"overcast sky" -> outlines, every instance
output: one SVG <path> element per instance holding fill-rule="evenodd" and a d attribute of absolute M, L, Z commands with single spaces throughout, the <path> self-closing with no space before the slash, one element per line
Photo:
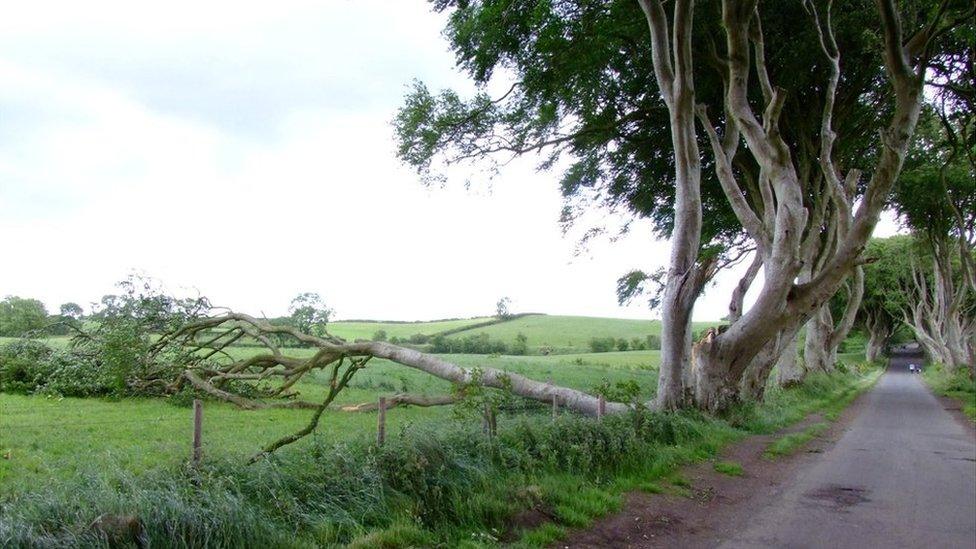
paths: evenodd
<path fill-rule="evenodd" d="M 652 269 L 666 264 L 668 245 L 651 239 L 646 225 L 637 224 L 625 239 L 597 242 L 576 256 L 578 235 L 563 235 L 557 222 L 561 203 L 554 175 L 535 173 L 532 161 L 513 164 L 488 188 L 464 189 L 463 174 L 443 188 L 429 189 L 395 159 L 390 122 L 411 80 L 419 77 L 433 87 L 470 89 L 441 36 L 442 20 L 422 0 L 229 2 L 202 0 L 155 3 L 124 1 L 52 2 L 35 0 L 8 4 L 0 21 L 0 233 L 2 240 L 0 294 L 41 298 L 51 309 L 68 300 L 86 305 L 113 291 L 113 284 L 135 270 L 160 278 L 170 289 L 195 288 L 218 304 L 251 313 L 283 314 L 296 292 L 318 291 L 342 318 L 426 319 L 491 314 L 498 297 L 511 296 L 514 310 L 604 316 L 651 317 L 645 306 L 617 307 L 614 292 L 616 277 L 633 268 Z M 698 304 L 696 320 L 723 317 L 735 273 L 723 276 Z"/>

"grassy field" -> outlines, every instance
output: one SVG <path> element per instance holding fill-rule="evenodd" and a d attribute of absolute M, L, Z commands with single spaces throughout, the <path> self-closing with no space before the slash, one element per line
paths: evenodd
<path fill-rule="evenodd" d="M 359 339 L 371 340 L 378 330 L 384 330 L 389 337 L 407 338 L 416 334 L 421 334 L 431 336 L 444 331 L 457 329 L 491 320 L 489 317 L 467 319 L 431 321 L 427 322 L 385 322 L 379 321 L 373 322 L 343 321 L 329 322 L 327 330 L 334 335 L 352 341 Z"/>
<path fill-rule="evenodd" d="M 536 350 L 543 346 L 548 346 L 558 353 L 577 353 L 590 351 L 589 345 L 590 339 L 606 337 L 623 338 L 629 340 L 636 338 L 643 339 L 648 335 L 661 335 L 661 321 L 572 316 L 530 315 L 506 322 L 462 332 L 455 336 L 464 336 L 483 333 L 494 339 L 509 343 L 514 341 L 519 332 L 528 338 L 529 348 Z M 694 323 L 694 330 L 702 330 L 718 323 Z"/>
<path fill-rule="evenodd" d="M 9 459 L 0 459 L 0 487 L 10 490 L 28 487 L 41 480 L 70 477 L 88 460 L 110 462 L 120 469 L 136 472 L 181 461 L 187 455 L 190 433 L 190 409 L 161 399 L 129 399 L 118 401 L 0 394 L 0 454 L 10 453 Z M 647 398 L 653 396 L 660 353 L 654 351 L 521 357 L 465 355 L 443 355 L 447 359 L 468 367 L 482 366 L 506 369 L 536 379 L 588 391 L 605 381 L 637 380 Z M 306 423 L 311 412 L 298 410 L 243 411 L 222 402 L 206 403 L 205 440 L 207 453 L 226 457 L 242 457 L 254 453 L 264 443 L 299 429 Z M 338 397 L 336 405 L 374 402 L 378 396 L 402 392 L 430 395 L 449 394 L 452 386 L 425 373 L 382 360 L 376 360 L 354 378 L 349 388 Z M 325 413 L 316 436 L 329 442 L 375 432 L 375 414 L 334 411 Z M 397 408 L 388 413 L 388 429 L 392 434 L 409 425 L 458 421 L 450 407 L 430 408 Z M 298 387 L 304 399 L 315 400 L 324 396 L 325 387 L 314 377 Z M 233 352 L 243 358 L 256 349 L 236 348 Z M 290 354 L 307 355 L 310 349 L 292 349 Z"/>

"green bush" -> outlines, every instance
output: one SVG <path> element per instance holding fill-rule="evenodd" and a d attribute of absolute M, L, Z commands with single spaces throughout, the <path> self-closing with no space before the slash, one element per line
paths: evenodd
<path fill-rule="evenodd" d="M 0 347 L 0 392 L 17 393 L 32 393 L 45 382 L 50 373 L 49 359 L 53 351 L 49 346 L 37 341 L 26 339 L 20 339 Z"/>
<path fill-rule="evenodd" d="M 593 338 L 589 341 L 589 345 L 591 352 L 597 353 L 613 351 L 616 345 L 616 339 L 612 337 L 601 337 L 597 338 Z"/>
<path fill-rule="evenodd" d="M 933 364 L 923 368 L 923 379 L 939 394 L 959 400 L 963 407 L 963 411 L 971 420 L 976 421 L 976 382 L 969 375 L 968 369 L 962 368 L 952 371 L 941 364 Z"/>
<path fill-rule="evenodd" d="M 504 342 L 491 340 L 488 334 L 477 334 L 468 336 L 461 338 L 451 338 L 441 335 L 434 336 L 430 341 L 431 345 L 430 352 L 437 354 L 451 353 L 452 354 L 509 354 L 509 347 Z"/>
<path fill-rule="evenodd" d="M 110 372 L 95 362 L 75 353 L 64 350 L 55 350 L 40 342 L 29 340 L 19 340 L 0 347 L 0 392 L 32 394 L 33 393 L 80 397 L 107 395 L 116 391 L 115 382 Z"/>
<path fill-rule="evenodd" d="M 520 332 L 516 336 L 515 343 L 511 347 L 511 355 L 524 355 L 528 354 L 528 341 L 527 336 Z"/>
<path fill-rule="evenodd" d="M 590 339 L 589 346 L 591 352 L 597 353 L 614 351 L 643 350 L 660 350 L 661 346 L 661 341 L 660 336 L 654 335 L 648 335 L 645 339 L 633 338 L 629 341 L 625 338 L 603 337 L 595 337 Z"/>

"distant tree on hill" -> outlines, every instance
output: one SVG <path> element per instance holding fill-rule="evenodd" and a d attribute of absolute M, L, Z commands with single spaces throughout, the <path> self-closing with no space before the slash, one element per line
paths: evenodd
<path fill-rule="evenodd" d="M 315 332 L 321 332 L 335 311 L 326 305 L 318 293 L 306 292 L 300 294 L 293 299 L 289 308 L 291 324 L 302 333 L 311 335 Z"/>
<path fill-rule="evenodd" d="M 380 329 L 375 332 L 372 339 L 374 341 L 387 341 L 388 338 L 386 330 Z"/>
<path fill-rule="evenodd" d="M 48 313 L 41 300 L 22 298 L 15 296 L 7 296 L 0 304 L 0 336 L 22 336 L 33 330 L 43 328 L 47 322 Z"/>
<path fill-rule="evenodd" d="M 506 296 L 499 299 L 496 305 L 496 317 L 504 319 L 511 317 L 510 307 L 511 303 L 510 298 Z"/>

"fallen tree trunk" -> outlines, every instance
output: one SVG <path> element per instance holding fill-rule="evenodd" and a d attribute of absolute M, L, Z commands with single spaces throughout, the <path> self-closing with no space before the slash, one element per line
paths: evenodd
<path fill-rule="evenodd" d="M 382 342 L 361 342 L 332 347 L 353 356 L 368 356 L 386 359 L 402 365 L 423 371 L 438 378 L 460 384 L 473 383 L 482 386 L 507 391 L 518 396 L 545 403 L 552 404 L 554 396 L 558 405 L 583 414 L 597 417 L 599 397 L 573 389 L 530 379 L 521 375 L 492 368 L 467 369 L 432 355 Z M 624 403 L 606 402 L 606 413 L 623 413 L 631 408 Z"/>

